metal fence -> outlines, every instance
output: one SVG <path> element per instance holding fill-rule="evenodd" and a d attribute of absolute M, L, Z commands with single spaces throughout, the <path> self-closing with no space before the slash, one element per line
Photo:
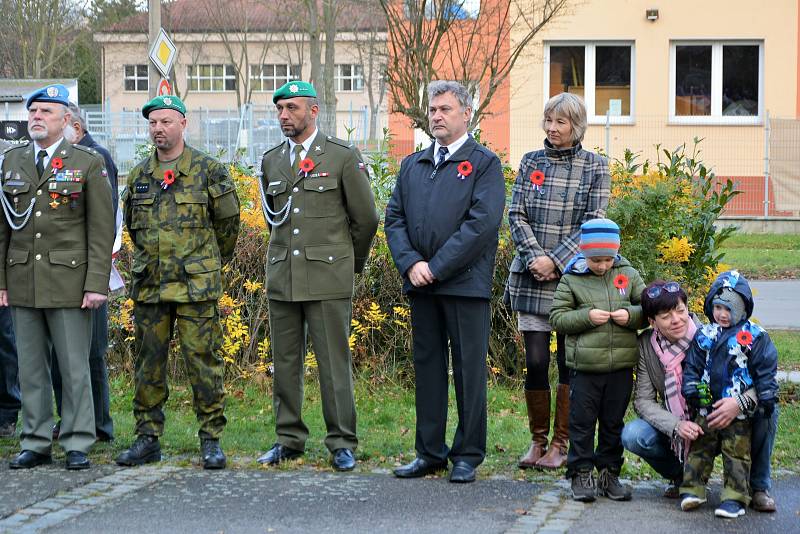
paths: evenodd
<path fill-rule="evenodd" d="M 689 155 L 694 150 L 694 139 L 699 139 L 699 156 L 715 173 L 720 183 L 731 178 L 741 192 L 728 206 L 725 215 L 731 217 L 800 218 L 800 120 L 796 118 L 771 118 L 768 114 L 762 125 L 685 125 L 672 123 L 667 116 L 637 116 L 634 124 L 619 124 L 608 116 L 603 124 L 591 124 L 587 130 L 583 145 L 589 149 L 602 149 L 612 159 L 623 159 L 625 149 L 639 154 L 639 161 L 665 159 L 664 150 L 672 151 L 684 144 Z M 273 107 L 247 105 L 240 109 L 218 110 L 198 109 L 190 111 L 186 137 L 188 143 L 224 160 L 231 160 L 235 154 L 247 164 L 256 164 L 262 152 L 279 143 L 283 138 Z M 148 142 L 147 124 L 138 111 L 112 112 L 93 110 L 87 112 L 88 128 L 97 141 L 109 148 L 123 176 L 137 161 L 136 148 Z M 337 136 L 348 138 L 366 153 L 374 149 L 374 140 L 369 139 L 369 113 L 367 109 L 337 110 Z M 542 131 L 532 127 L 530 134 L 530 147 L 541 146 Z M 383 113 L 376 128 L 379 135 L 388 120 Z"/>
<path fill-rule="evenodd" d="M 589 125 L 583 144 L 587 149 L 602 149 L 612 159 L 622 160 L 626 149 L 638 154 L 639 161 L 666 161 L 664 150 L 672 151 L 685 144 L 687 154 L 692 154 L 697 140 L 698 157 L 713 171 L 720 184 L 731 178 L 741 193 L 730 202 L 724 215 L 730 217 L 800 218 L 800 121 L 796 118 L 785 119 L 766 116 L 762 125 L 696 125 L 676 124 L 666 116 L 636 116 L 635 124 L 615 124 L 613 118 L 607 117 L 604 124 Z"/>
<path fill-rule="evenodd" d="M 262 152 L 284 140 L 273 108 L 246 105 L 239 109 L 217 110 L 201 109 L 189 110 L 185 138 L 188 144 L 229 162 L 236 156 L 246 164 L 257 164 Z M 149 143 L 148 126 L 139 111 L 108 112 L 100 110 L 86 110 L 87 127 L 97 141 L 108 148 L 112 155 L 121 175 L 126 175 L 138 161 L 137 148 Z M 337 110 L 337 136 L 348 138 L 360 148 L 370 148 L 369 129 L 369 113 L 367 109 Z M 378 133 L 384 124 L 378 123 Z"/>

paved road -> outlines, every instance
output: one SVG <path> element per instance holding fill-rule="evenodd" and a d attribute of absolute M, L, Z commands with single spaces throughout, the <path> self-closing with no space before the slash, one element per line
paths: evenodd
<path fill-rule="evenodd" d="M 77 474 L 65 472 L 59 465 L 18 472 L 0 466 L 0 533 L 52 532 L 84 534 L 114 532 L 182 533 L 335 533 L 342 532 L 489 533 L 574 532 L 578 534 L 620 532 L 662 533 L 687 532 L 745 532 L 749 534 L 798 531 L 800 508 L 800 476 L 790 475 L 776 482 L 775 493 L 779 502 L 778 514 L 749 513 L 736 521 L 715 519 L 712 508 L 718 502 L 719 480 L 712 482 L 709 505 L 691 513 L 679 512 L 677 501 L 661 498 L 662 484 L 645 482 L 635 484 L 633 502 L 617 503 L 602 499 L 588 505 L 569 500 L 567 482 L 562 480 L 540 485 L 504 479 L 482 479 L 471 485 L 454 485 L 441 478 L 400 481 L 385 473 L 340 474 L 307 468 L 282 470 L 242 469 L 208 473 L 196 468 L 163 465 L 124 470 L 108 465 Z"/>
<path fill-rule="evenodd" d="M 766 329 L 800 329 L 800 280 L 772 280 L 766 281 L 754 280 L 749 282 L 754 292 L 755 305 L 753 315 Z"/>

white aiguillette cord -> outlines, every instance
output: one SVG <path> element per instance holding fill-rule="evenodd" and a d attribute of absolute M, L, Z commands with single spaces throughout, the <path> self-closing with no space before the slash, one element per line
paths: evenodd
<path fill-rule="evenodd" d="M 2 204 L 3 211 L 7 221 L 12 230 L 17 231 L 23 228 L 27 223 L 33 210 L 34 205 L 36 200 L 35 196 L 31 198 L 30 203 L 27 209 L 20 213 L 15 210 L 6 196 L 4 190 L 0 196 L 0 204 Z M 10 170 L 1 181 L 0 187 L 13 177 Z M 4 155 L 0 153 L 0 174 L 2 171 L 4 159 Z M 18 224 L 14 222 L 15 218 L 23 218 L 22 222 Z M 14 176 L 19 180 L 19 175 L 17 174 Z"/>
<path fill-rule="evenodd" d="M 289 215 L 292 202 L 292 195 L 290 195 L 285 206 L 279 210 L 273 211 L 267 204 L 266 199 L 266 195 L 264 190 L 262 181 L 263 175 L 261 171 L 263 159 L 262 157 L 255 173 L 260 192 L 262 211 L 266 222 L 272 227 L 278 227 L 285 223 Z"/>

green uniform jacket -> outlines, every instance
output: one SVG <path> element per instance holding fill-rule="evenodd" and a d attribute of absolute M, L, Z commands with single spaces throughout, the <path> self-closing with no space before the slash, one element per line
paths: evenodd
<path fill-rule="evenodd" d="M 556 331 L 566 335 L 566 363 L 568 367 L 585 372 L 608 372 L 636 366 L 638 359 L 637 330 L 642 327 L 641 293 L 645 286 L 639 274 L 623 256 L 619 261 L 601 277 L 593 274 L 574 274 L 569 267 L 558 284 L 550 314 L 550 323 Z M 602 325 L 596 326 L 589 320 L 589 311 L 594 308 L 609 311 L 626 309 L 630 315 L 628 325 L 622 327 L 610 320 Z M 624 296 L 614 285 L 615 278 L 622 273 L 629 279 Z"/>
<path fill-rule="evenodd" d="M 175 181 L 164 190 L 162 186 L 163 176 L 153 176 L 158 163 L 154 153 L 131 170 L 123 197 L 125 223 L 135 247 L 132 271 L 131 299 L 145 303 L 170 302 L 193 302 L 219 299 L 222 294 L 221 266 L 232 256 L 238 236 L 240 211 L 237 193 L 225 166 L 213 158 L 187 145 L 176 164 Z"/>
<path fill-rule="evenodd" d="M 293 175 L 290 164 L 288 142 L 284 142 L 265 153 L 262 162 L 262 182 L 268 205 L 272 210 L 281 210 L 291 198 L 291 208 L 287 219 L 282 225 L 271 228 L 267 267 L 267 289 L 269 298 L 284 301 L 301 301 L 349 298 L 353 294 L 354 273 L 363 270 L 379 220 L 367 172 L 358 151 L 343 141 L 318 133 L 305 157 L 313 161 L 314 167 L 307 174 Z M 272 218 L 280 222 L 281 215 Z"/>
<path fill-rule="evenodd" d="M 40 308 L 70 308 L 82 306 L 84 292 L 107 294 L 114 237 L 114 218 L 110 188 L 104 167 L 104 160 L 96 151 L 62 140 L 40 179 L 36 171 L 32 142 L 7 149 L 2 166 L 3 192 L 16 212 L 23 212 L 36 199 L 29 220 L 21 230 L 13 231 L 4 215 L 0 218 L 0 289 L 8 289 L 9 303 L 13 306 Z M 63 164 L 61 170 L 53 169 L 59 158 Z M 15 225 L 25 219 L 14 218 Z M 63 180 L 69 175 L 70 181 Z"/>

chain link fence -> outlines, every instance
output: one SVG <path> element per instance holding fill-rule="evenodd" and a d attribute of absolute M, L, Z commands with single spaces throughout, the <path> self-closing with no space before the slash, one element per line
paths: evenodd
<path fill-rule="evenodd" d="M 196 109 L 187 111 L 187 125 L 185 137 L 187 143 L 225 161 L 229 161 L 236 157 L 246 164 L 257 164 L 262 153 L 285 139 L 281 131 L 274 108 L 246 105 L 239 109 L 220 110 Z M 120 175 L 126 175 L 138 161 L 136 148 L 149 142 L 148 124 L 139 111 L 108 112 L 100 110 L 86 110 L 87 128 L 97 142 L 109 149 L 119 169 Z M 369 113 L 367 109 L 353 110 L 339 110 L 336 114 L 337 136 L 348 139 L 361 149 L 368 151 L 374 148 L 375 141 L 369 138 Z M 380 121 L 377 130 L 380 134 L 382 125 Z"/>

